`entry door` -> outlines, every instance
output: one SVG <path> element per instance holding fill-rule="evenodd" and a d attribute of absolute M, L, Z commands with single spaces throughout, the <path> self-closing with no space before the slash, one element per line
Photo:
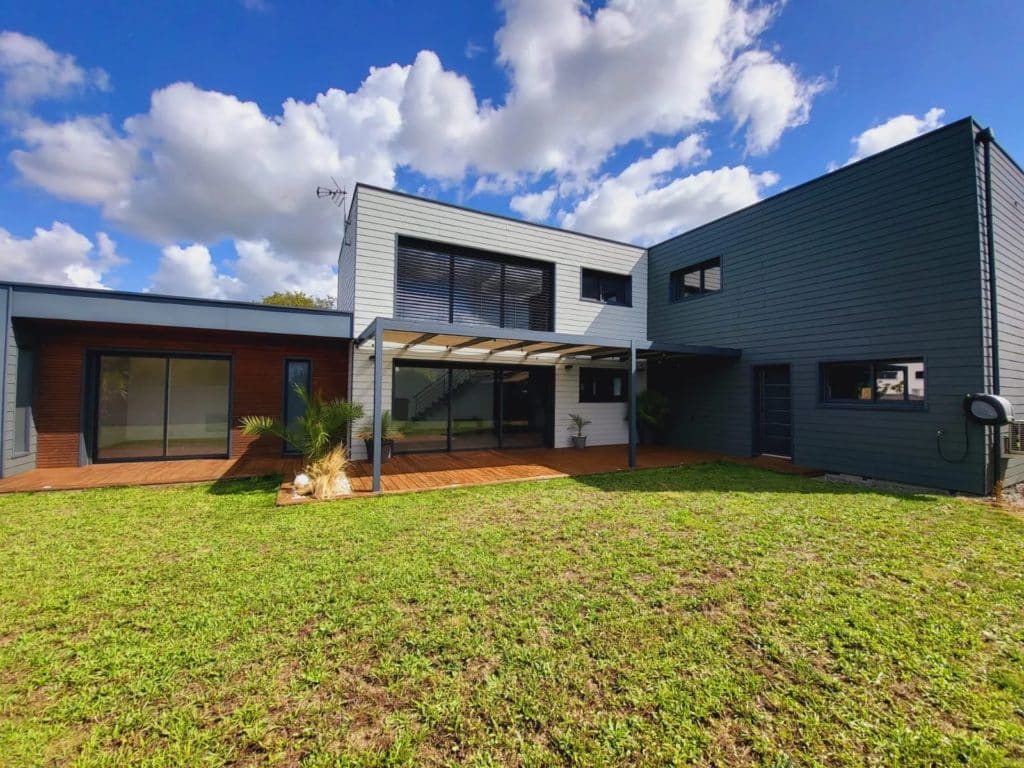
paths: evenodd
<path fill-rule="evenodd" d="M 755 452 L 759 454 L 769 454 L 787 457 L 792 457 L 792 415 L 790 369 L 788 365 L 759 366 L 755 369 L 756 389 L 755 418 Z"/>

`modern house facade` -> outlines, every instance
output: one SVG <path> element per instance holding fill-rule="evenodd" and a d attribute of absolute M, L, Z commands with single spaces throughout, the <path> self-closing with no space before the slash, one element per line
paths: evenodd
<path fill-rule="evenodd" d="M 359 184 L 353 195 L 339 257 L 336 312 L 280 310 L 249 305 L 8 284 L 0 293 L 6 305 L 2 472 L 117 460 L 281 453 L 281 444 L 241 438 L 237 419 L 256 412 L 295 418 L 288 385 L 297 381 L 364 404 L 376 441 L 369 450 L 379 488 L 381 421 L 388 410 L 402 432 L 396 452 L 569 447 L 573 413 L 586 418 L 588 445 L 619 445 L 636 457 L 636 398 L 645 388 L 666 395 L 672 411 L 655 438 L 671 445 L 743 456 L 771 454 L 824 470 L 975 493 L 1024 480 L 1024 463 L 1006 429 L 972 423 L 963 412 L 964 395 L 979 392 L 1003 394 L 1024 414 L 1024 171 L 969 117 L 646 249 Z M 367 457 L 363 442 L 349 440 L 354 459 Z"/>

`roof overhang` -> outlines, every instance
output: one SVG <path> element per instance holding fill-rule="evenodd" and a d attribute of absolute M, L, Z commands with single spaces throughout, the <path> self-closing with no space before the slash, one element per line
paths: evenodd
<path fill-rule="evenodd" d="M 631 348 L 635 348 L 638 358 L 697 357 L 738 358 L 742 352 L 738 349 L 703 345 L 674 344 L 589 335 L 578 335 L 476 325 L 441 323 L 377 317 L 356 338 L 356 345 L 373 344 L 379 329 L 384 343 L 398 349 L 480 357 L 514 355 L 520 358 L 613 360 L 628 358 Z"/>
<path fill-rule="evenodd" d="M 351 313 L 273 306 L 240 302 L 208 300 L 150 294 L 83 289 L 16 283 L 0 283 L 0 289 L 9 295 L 9 317 L 45 320 L 140 325 L 225 331 L 327 337 L 348 339 L 352 337 L 352 318 Z"/>

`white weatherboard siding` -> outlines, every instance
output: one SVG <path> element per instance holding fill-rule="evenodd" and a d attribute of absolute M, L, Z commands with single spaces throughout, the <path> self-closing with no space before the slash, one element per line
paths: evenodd
<path fill-rule="evenodd" d="M 625 340 L 647 338 L 647 264 L 644 249 L 466 210 L 360 185 L 350 217 L 353 247 L 343 245 L 339 266 L 339 308 L 354 311 L 354 331 L 358 334 L 376 318 L 394 316 L 396 245 L 401 235 L 546 262 L 555 264 L 555 332 Z M 495 356 L 401 350 L 401 357 L 410 359 L 540 365 L 555 365 L 554 447 L 566 447 L 570 444 L 569 413 L 581 413 L 593 422 L 587 427 L 588 445 L 623 444 L 628 441 L 625 403 L 578 403 L 578 368 L 589 363 L 509 355 Z M 580 299 L 582 267 L 632 276 L 632 307 L 616 307 Z M 363 404 L 368 422 L 373 410 L 373 379 L 372 344 L 355 350 L 352 371 L 352 400 Z M 384 349 L 382 410 L 391 408 L 391 372 L 397 349 Z M 353 440 L 352 458 L 366 458 L 363 443 Z M 354 290 L 348 292 L 343 282 L 354 272 Z M 603 363 L 604 367 L 622 367 L 613 363 Z M 351 295 L 352 306 L 342 306 Z M 514 328 L 504 332 L 515 337 Z"/>
<path fill-rule="evenodd" d="M 569 413 L 580 413 L 593 422 L 584 430 L 588 437 L 588 445 L 624 444 L 628 442 L 628 427 L 625 403 L 579 403 L 579 363 L 548 363 L 541 358 L 524 359 L 513 356 L 502 356 L 500 363 L 511 365 L 555 365 L 554 447 L 568 447 L 572 434 Z M 373 378 L 372 343 L 354 351 L 352 391 L 352 400 L 363 404 L 366 412 L 363 422 L 368 425 L 372 415 L 373 393 Z M 439 354 L 421 353 L 386 347 L 383 360 L 382 401 L 384 410 L 390 410 L 392 393 L 392 367 L 397 355 L 402 360 L 434 360 L 441 359 L 460 362 L 484 362 L 484 355 L 451 355 L 442 358 Z M 365 447 L 361 441 L 353 440 L 351 446 L 352 459 L 366 458 Z M 642 391 L 645 377 L 641 373 L 638 377 L 638 387 Z M 601 367 L 613 368 L 625 366 L 605 363 Z M 485 361 L 492 364 L 499 362 L 493 356 Z M 357 424 L 355 431 L 364 424 Z"/>
<path fill-rule="evenodd" d="M 356 283 L 356 255 L 357 225 L 355 216 L 351 214 L 346 223 L 342 245 L 339 252 L 338 269 L 338 284 L 336 297 L 336 307 L 339 311 L 354 312 Z M 356 332 L 362 329 L 353 327 Z"/>
<path fill-rule="evenodd" d="M 475 212 L 371 188 L 359 187 L 352 217 L 356 227 L 354 326 L 357 334 L 377 317 L 393 317 L 394 309 L 396 240 L 402 235 L 516 256 L 555 264 L 555 332 L 573 334 L 589 334 L 622 339 L 647 339 L 647 267 L 644 249 Z M 580 300 L 581 267 L 632 275 L 633 307 L 618 307 Z M 339 276 L 348 265 L 340 264 Z"/>

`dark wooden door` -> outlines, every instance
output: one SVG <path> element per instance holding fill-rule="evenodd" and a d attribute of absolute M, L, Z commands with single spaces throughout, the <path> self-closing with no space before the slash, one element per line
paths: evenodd
<path fill-rule="evenodd" d="M 788 457 L 792 457 L 792 415 L 790 369 L 788 365 L 770 365 L 755 368 L 756 393 L 755 414 L 755 452 L 759 454 L 770 454 Z"/>

